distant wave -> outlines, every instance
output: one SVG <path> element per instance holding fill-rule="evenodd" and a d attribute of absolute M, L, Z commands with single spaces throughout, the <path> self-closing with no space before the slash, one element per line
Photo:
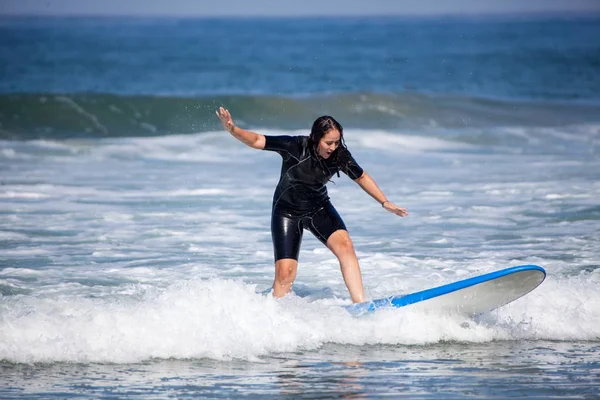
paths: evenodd
<path fill-rule="evenodd" d="M 297 129 L 309 129 L 314 118 L 325 114 L 334 115 L 345 127 L 356 128 L 385 129 L 456 128 L 490 126 L 555 126 L 600 120 L 600 106 L 594 105 L 504 101 L 453 95 L 429 95 L 413 93 L 384 94 L 380 93 L 352 93 L 315 95 L 300 97 L 286 97 L 251 95 L 227 95 L 196 97 L 175 97 L 142 95 L 128 96 L 86 93 L 68 94 L 41 93 L 37 94 L 0 94 L 0 138 L 6 140 L 50 139 L 151 136 L 212 131 L 219 129 L 219 122 L 214 113 L 221 104 L 230 109 L 237 123 L 242 127 L 292 130 Z"/>

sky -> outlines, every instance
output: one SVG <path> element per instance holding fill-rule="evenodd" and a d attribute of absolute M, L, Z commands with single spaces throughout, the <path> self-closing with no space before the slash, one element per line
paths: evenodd
<path fill-rule="evenodd" d="M 349 15 L 353 16 L 370 15 L 453 15 L 545 13 L 563 13 L 567 12 L 600 13 L 600 0 L 0 0 L 0 15 L 112 15 L 151 16 L 287 16 Z"/>

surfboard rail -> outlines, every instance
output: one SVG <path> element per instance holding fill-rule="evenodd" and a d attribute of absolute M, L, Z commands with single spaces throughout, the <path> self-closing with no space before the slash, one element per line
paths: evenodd
<path fill-rule="evenodd" d="M 542 283 L 546 276 L 546 271 L 538 265 L 528 264 L 504 269 L 409 294 L 395 296 L 391 296 L 362 303 L 353 304 L 345 307 L 352 315 L 359 315 L 374 311 L 381 308 L 394 307 L 398 308 L 417 303 L 427 302 L 429 307 L 452 311 L 473 316 L 487 312 L 507 304 L 529 293 Z"/>

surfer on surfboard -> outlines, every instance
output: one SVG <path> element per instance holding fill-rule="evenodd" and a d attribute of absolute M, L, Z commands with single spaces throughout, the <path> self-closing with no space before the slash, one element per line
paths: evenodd
<path fill-rule="evenodd" d="M 402 217 L 408 215 L 407 211 L 389 201 L 373 179 L 359 166 L 344 144 L 342 126 L 331 116 L 321 116 L 314 122 L 309 136 L 270 136 L 255 133 L 235 126 L 230 113 L 227 109 L 221 107 L 216 113 L 226 130 L 234 137 L 250 147 L 257 149 L 274 151 L 280 154 L 283 160 L 280 179 L 273 198 L 271 229 L 275 259 L 275 276 L 273 286 L 273 296 L 282 297 L 289 292 L 296 276 L 300 246 L 304 228 L 310 231 L 338 257 L 343 277 L 353 302 L 365 302 L 364 292 L 359 264 L 352 242 L 343 221 L 331 203 L 325 186 L 333 175 L 342 171 L 358 184 L 362 189 L 376 200 L 388 211 Z"/>

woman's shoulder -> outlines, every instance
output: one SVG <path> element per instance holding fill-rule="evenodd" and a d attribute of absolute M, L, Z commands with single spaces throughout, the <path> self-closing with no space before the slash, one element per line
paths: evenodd
<path fill-rule="evenodd" d="M 294 143 L 302 147 L 308 147 L 309 141 L 309 137 L 304 135 L 282 135 L 281 137 L 290 142 L 290 143 Z"/>
<path fill-rule="evenodd" d="M 297 141 L 303 144 L 308 144 L 309 140 L 309 137 L 304 135 L 297 135 L 295 137 Z"/>
<path fill-rule="evenodd" d="M 302 142 L 308 142 L 309 137 L 304 135 L 295 135 L 283 134 L 279 135 L 275 134 L 276 135 L 263 135 L 266 137 L 275 138 L 281 140 L 295 141 Z"/>
<path fill-rule="evenodd" d="M 272 150 L 292 152 L 294 153 L 299 152 L 308 147 L 308 136 L 294 135 L 265 135 L 266 141 L 265 150 Z"/>

